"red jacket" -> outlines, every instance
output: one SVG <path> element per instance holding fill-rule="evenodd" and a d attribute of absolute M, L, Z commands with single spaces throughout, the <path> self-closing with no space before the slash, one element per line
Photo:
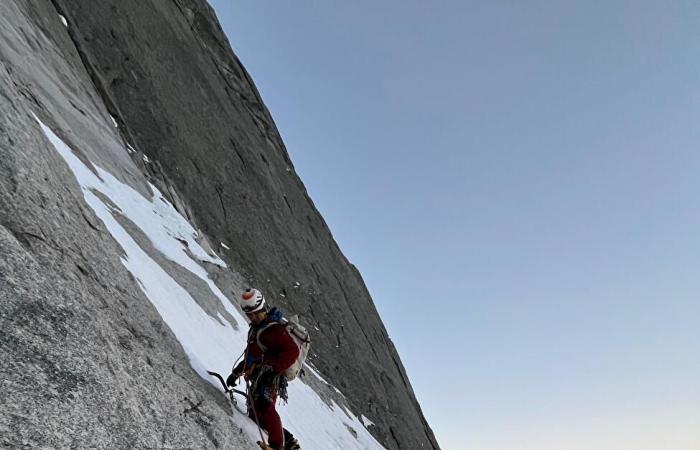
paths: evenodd
<path fill-rule="evenodd" d="M 277 323 L 270 325 L 262 331 L 259 337 L 260 342 L 265 349 L 264 353 L 258 344 L 257 332 L 260 328 L 265 326 L 265 323 L 258 326 L 251 326 L 248 336 L 248 341 L 246 351 L 246 358 L 234 368 L 234 373 L 249 373 L 256 367 L 267 365 L 272 367 L 275 373 L 280 374 L 292 365 L 298 357 L 299 353 L 299 348 L 286 330 L 284 325 Z"/>

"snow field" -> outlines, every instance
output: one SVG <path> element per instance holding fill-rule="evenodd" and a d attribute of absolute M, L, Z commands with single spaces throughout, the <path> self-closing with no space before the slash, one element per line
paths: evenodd
<path fill-rule="evenodd" d="M 81 187 L 86 201 L 124 251 L 122 262 L 137 280 L 141 288 L 183 347 L 193 368 L 200 376 L 220 389 L 219 383 L 205 372 L 211 370 L 226 376 L 230 371 L 235 359 L 244 350 L 246 339 L 246 320 L 212 281 L 199 262 L 205 261 L 226 268 L 226 263 L 216 256 L 211 256 L 196 242 L 197 232 L 151 184 L 153 195 L 149 200 L 96 165 L 99 178 L 74 155 L 70 148 L 35 116 L 46 136 L 68 165 Z M 321 450 L 384 449 L 364 427 L 373 424 L 364 416 L 360 419 L 345 408 L 333 403 L 330 409 L 310 387 L 298 380 L 289 384 L 289 403 L 277 406 L 284 425 L 295 435 L 305 450 Z M 219 314 L 220 322 L 206 313 L 185 289 L 181 286 L 147 254 L 116 219 L 115 215 L 121 215 L 134 223 L 163 255 L 203 280 L 226 309 L 240 325 L 240 330 L 236 330 Z M 240 410 L 232 406 L 233 420 L 254 442 L 259 439 L 258 429 Z M 311 369 L 312 374 L 327 383 L 316 370 Z M 110 200 L 104 203 L 97 192 Z M 241 398 L 238 402 L 239 409 L 244 402 Z"/>

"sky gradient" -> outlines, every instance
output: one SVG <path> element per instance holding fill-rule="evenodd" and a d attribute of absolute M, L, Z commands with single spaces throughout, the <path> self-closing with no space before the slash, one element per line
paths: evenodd
<path fill-rule="evenodd" d="M 213 0 L 213 5 L 234 49 L 251 74 L 275 120 L 297 170 L 344 253 L 359 268 L 406 367 L 425 414 L 444 450 L 700 450 L 700 126 L 700 3 L 692 1 L 514 1 L 374 2 Z"/>

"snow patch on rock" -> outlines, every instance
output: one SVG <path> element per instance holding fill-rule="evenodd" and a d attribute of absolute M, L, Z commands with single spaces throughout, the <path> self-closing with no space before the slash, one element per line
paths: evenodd
<path fill-rule="evenodd" d="M 207 369 L 228 375 L 236 356 L 245 346 L 247 331 L 234 329 L 226 320 L 217 321 L 203 310 L 186 290 L 150 257 L 118 222 L 114 216 L 122 215 L 136 225 L 163 255 L 202 279 L 220 300 L 228 312 L 240 323 L 247 322 L 214 283 L 199 262 L 208 262 L 226 268 L 226 263 L 219 258 L 208 254 L 196 241 L 197 232 L 174 208 L 152 184 L 152 198 L 146 198 L 96 165 L 97 176 L 75 156 L 69 147 L 45 125 L 36 118 L 46 136 L 69 166 L 81 187 L 85 200 L 124 251 L 123 264 L 133 274 L 142 290 L 182 345 L 192 366 L 199 375 L 219 388 L 218 382 L 207 374 Z M 310 387 L 301 382 L 291 382 L 289 388 L 289 404 L 279 406 L 284 425 L 296 435 L 305 450 L 353 449 L 384 449 L 365 428 L 365 418 L 360 419 L 344 407 L 333 402 L 329 408 Z M 232 408 L 233 419 L 253 442 L 259 439 L 257 427 L 236 408 Z M 311 369 L 314 375 L 325 382 L 318 372 Z"/>
<path fill-rule="evenodd" d="M 366 428 L 370 426 L 374 426 L 375 424 L 369 419 L 365 416 L 363 415 L 362 414 L 360 418 L 363 424 Z"/>

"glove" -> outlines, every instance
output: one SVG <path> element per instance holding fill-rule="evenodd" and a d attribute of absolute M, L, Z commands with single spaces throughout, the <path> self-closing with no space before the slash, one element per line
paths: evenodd
<path fill-rule="evenodd" d="M 240 374 L 236 373 L 231 373 L 226 380 L 226 382 L 227 386 L 232 387 L 236 386 L 238 378 L 240 377 Z"/>

